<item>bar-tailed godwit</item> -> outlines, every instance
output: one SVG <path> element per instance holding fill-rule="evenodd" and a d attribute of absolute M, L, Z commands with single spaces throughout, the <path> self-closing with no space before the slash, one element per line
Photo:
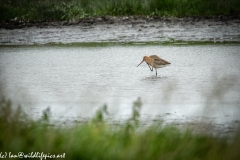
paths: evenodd
<path fill-rule="evenodd" d="M 156 55 L 153 55 L 149 56 L 144 56 L 142 61 L 137 67 L 145 61 L 149 67 L 152 72 L 154 67 L 156 71 L 156 77 L 157 75 L 157 68 L 161 68 L 166 66 L 170 64 L 171 64 L 171 63 L 167 61 L 162 59 Z"/>

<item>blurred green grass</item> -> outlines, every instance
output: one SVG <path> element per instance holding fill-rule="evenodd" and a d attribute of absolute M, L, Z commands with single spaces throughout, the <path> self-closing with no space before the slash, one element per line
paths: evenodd
<path fill-rule="evenodd" d="M 226 137 L 219 138 L 209 135 L 197 134 L 193 134 L 190 130 L 184 131 L 170 125 L 164 127 L 160 124 L 154 124 L 142 129 L 139 124 L 140 112 L 142 104 L 140 97 L 133 103 L 132 110 L 132 116 L 124 123 L 116 125 L 110 124 L 105 121 L 105 118 L 108 113 L 106 104 L 98 110 L 92 120 L 75 125 L 53 126 L 50 122 L 50 116 L 51 112 L 49 107 L 43 111 L 43 116 L 38 120 L 33 121 L 20 107 L 14 110 L 10 101 L 2 98 L 0 102 L 0 152 L 17 154 L 19 152 L 29 153 L 32 152 L 40 152 L 52 154 L 61 154 L 65 153 L 65 159 L 121 159 L 165 159 L 190 160 L 194 159 L 225 160 L 236 160 L 240 159 L 240 135 L 238 134 L 234 137 L 230 139 Z"/>
<path fill-rule="evenodd" d="M 19 20 L 65 20 L 80 19 L 86 17 L 102 16 L 111 15 L 117 16 L 128 15 L 137 15 L 160 16 L 172 16 L 176 17 L 185 16 L 195 16 L 216 15 L 220 15 L 239 14 L 240 10 L 240 0 L 90 0 L 43 0 L 39 1 L 35 0 L 0 0 L 0 20 L 7 20 L 16 18 Z"/>

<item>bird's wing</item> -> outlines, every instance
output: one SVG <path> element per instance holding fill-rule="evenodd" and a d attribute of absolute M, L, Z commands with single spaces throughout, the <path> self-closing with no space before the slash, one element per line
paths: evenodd
<path fill-rule="evenodd" d="M 162 59 L 156 55 L 150 55 L 152 56 L 148 56 L 154 59 Z"/>
<path fill-rule="evenodd" d="M 156 55 L 150 55 L 152 56 L 148 56 L 154 59 L 155 63 L 159 64 L 157 65 L 162 65 L 171 64 L 171 63 L 163 59 L 162 59 Z"/>

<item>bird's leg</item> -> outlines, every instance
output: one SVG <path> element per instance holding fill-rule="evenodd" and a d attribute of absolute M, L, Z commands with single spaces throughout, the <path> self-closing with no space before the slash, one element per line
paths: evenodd
<path fill-rule="evenodd" d="M 156 77 L 157 75 L 157 69 L 155 67 L 156 73 Z"/>
<path fill-rule="evenodd" d="M 152 70 L 149 64 L 148 65 L 151 71 L 153 71 L 153 67 Z"/>

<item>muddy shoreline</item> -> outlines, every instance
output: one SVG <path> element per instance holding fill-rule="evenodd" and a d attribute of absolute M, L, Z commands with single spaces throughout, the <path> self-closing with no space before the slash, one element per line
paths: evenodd
<path fill-rule="evenodd" d="M 55 44 L 89 43 L 104 43 L 108 42 L 127 43 L 160 43 L 171 42 L 169 43 L 178 42 L 209 42 L 213 43 L 218 42 L 240 43 L 240 17 L 235 15 L 236 16 L 219 16 L 197 17 L 172 18 L 160 17 L 144 17 L 140 16 L 118 17 L 107 17 L 87 18 L 76 21 L 36 21 L 22 22 L 16 19 L 11 21 L 0 23 L 0 45 L 12 45 Z"/>
<path fill-rule="evenodd" d="M 103 16 L 99 17 L 85 18 L 78 20 L 62 21 L 40 20 L 23 21 L 16 18 L 11 20 L 8 20 L 0 22 L 0 29 L 17 29 L 33 27 L 37 27 L 41 28 L 46 27 L 67 26 L 81 25 L 86 26 L 105 24 L 134 24 L 152 22 L 169 22 L 173 23 L 182 22 L 192 22 L 192 23 L 196 22 L 209 20 L 210 21 L 217 22 L 221 22 L 228 23 L 232 21 L 236 23 L 240 23 L 240 15 L 231 15 L 227 16 L 223 15 L 214 15 L 212 16 L 198 16 L 186 17 L 178 18 L 151 16 L 153 17 L 146 16 Z"/>

